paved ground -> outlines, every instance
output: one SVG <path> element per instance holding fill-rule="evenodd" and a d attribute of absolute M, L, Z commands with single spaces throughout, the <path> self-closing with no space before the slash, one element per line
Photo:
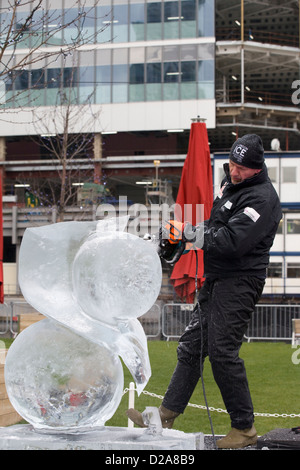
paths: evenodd
<path fill-rule="evenodd" d="M 300 425 L 298 431 L 293 429 L 282 429 L 278 428 L 271 431 L 263 436 L 259 436 L 257 445 L 253 446 L 249 446 L 243 449 L 238 450 L 300 450 Z M 215 440 L 212 435 L 204 435 L 204 442 L 205 450 L 217 450 L 215 441 L 223 436 L 215 436 Z"/>
<path fill-rule="evenodd" d="M 222 437 L 225 437 L 223 436 L 215 436 L 215 440 L 211 435 L 205 435 L 204 438 L 204 450 L 219 450 L 216 446 L 216 445 L 215 441 L 216 441 Z M 241 450 L 258 450 L 256 446 L 249 446 L 243 449 Z M 231 450 L 233 450 L 232 448 Z"/>

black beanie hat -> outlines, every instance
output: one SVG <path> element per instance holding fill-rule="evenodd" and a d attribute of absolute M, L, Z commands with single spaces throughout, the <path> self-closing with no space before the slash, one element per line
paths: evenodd
<path fill-rule="evenodd" d="M 248 168 L 255 169 L 262 169 L 264 162 L 264 150 L 261 138 L 255 134 L 247 134 L 242 137 L 237 139 L 232 146 L 230 152 L 229 158 L 234 162 L 239 165 L 244 166 Z"/>

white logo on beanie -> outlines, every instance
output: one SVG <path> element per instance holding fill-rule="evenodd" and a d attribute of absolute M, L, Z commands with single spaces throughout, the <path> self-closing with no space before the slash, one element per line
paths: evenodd
<path fill-rule="evenodd" d="M 245 146 L 241 144 L 238 144 L 233 150 L 232 154 L 238 162 L 242 163 L 243 160 L 246 155 L 247 151 L 248 151 L 248 147 Z"/>

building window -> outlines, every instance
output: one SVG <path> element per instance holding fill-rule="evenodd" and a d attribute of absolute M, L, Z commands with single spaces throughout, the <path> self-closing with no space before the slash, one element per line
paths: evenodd
<path fill-rule="evenodd" d="M 67 44 L 72 44 L 74 41 L 78 36 L 80 30 L 80 26 L 78 16 L 79 12 L 77 8 L 70 8 L 64 10 L 64 24 L 69 24 L 69 26 L 65 28 L 64 28 L 63 32 L 64 38 L 64 42 Z M 49 29 L 51 26 L 51 22 L 48 27 Z M 56 16 L 54 13 L 54 18 L 57 17 L 57 13 Z"/>
<path fill-rule="evenodd" d="M 195 21 L 196 19 L 196 1 L 194 0 L 182 0 L 181 3 L 181 20 L 184 21 Z"/>
<path fill-rule="evenodd" d="M 162 14 L 161 10 L 162 2 L 148 2 L 147 5 L 147 23 L 161 23 L 162 18 Z"/>
<path fill-rule="evenodd" d="M 64 88 L 71 88 L 76 87 L 78 86 L 78 82 L 79 68 L 74 67 L 74 68 L 69 67 L 65 67 L 63 70 L 63 84 Z"/>
<path fill-rule="evenodd" d="M 129 101 L 144 101 L 145 99 L 144 93 L 145 85 L 145 49 L 144 47 L 134 47 L 129 50 Z"/>
<path fill-rule="evenodd" d="M 94 102 L 95 98 L 95 68 L 90 66 L 84 67 L 79 67 L 79 103 L 85 103 L 89 102 L 90 103 Z"/>
<path fill-rule="evenodd" d="M 61 69 L 55 68 L 48 68 L 47 71 L 47 88 L 51 89 L 52 88 L 60 88 L 61 84 Z"/>
<path fill-rule="evenodd" d="M 162 70 L 161 61 L 162 49 L 159 47 L 150 47 L 146 49 L 147 56 L 146 73 L 146 101 L 160 101 L 162 98 Z"/>
<path fill-rule="evenodd" d="M 214 36 L 214 2 L 211 0 L 183 0 L 179 1 L 167 0 L 163 2 L 159 2 L 155 0 L 147 0 L 146 9 L 146 17 L 144 17 L 145 13 L 143 7 L 143 3 L 132 4 L 130 10 L 129 23 L 130 21 L 130 40 L 144 40 L 144 24 L 146 28 L 146 40 L 185 38 L 191 37 Z"/>
<path fill-rule="evenodd" d="M 96 19 L 95 21 L 96 10 L 89 6 L 87 6 L 82 10 L 86 12 L 84 18 L 81 18 L 81 23 L 80 27 L 82 36 L 89 42 L 95 43 L 95 33 Z"/>
<path fill-rule="evenodd" d="M 25 70 L 24 70 L 20 72 L 18 71 L 13 71 L 12 74 L 13 78 L 12 79 L 12 86 L 14 86 L 15 90 L 23 90 L 28 89 L 29 85 L 29 72 Z"/>
<path fill-rule="evenodd" d="M 198 63 L 198 99 L 214 99 L 214 60 L 199 60 Z"/>
<path fill-rule="evenodd" d="M 214 2 L 210 0 L 198 0 L 198 37 L 209 36 L 214 36 L 214 27 L 215 23 L 214 14 Z"/>
<path fill-rule="evenodd" d="M 134 64 L 130 65 L 130 84 L 139 84 L 144 83 L 144 64 Z"/>
<path fill-rule="evenodd" d="M 115 103 L 127 102 L 127 85 L 128 81 L 127 72 L 127 64 L 117 64 L 113 66 L 112 77 L 113 77 L 112 84 L 112 94 L 113 92 L 112 101 Z"/>
<path fill-rule="evenodd" d="M 274 262 L 272 263 L 270 263 L 270 264 L 267 271 L 267 277 L 272 278 L 282 278 L 282 263 L 278 263 Z"/>
<path fill-rule="evenodd" d="M 113 52 L 112 82 L 112 102 L 115 103 L 127 102 L 128 100 L 128 50 L 116 49 Z"/>
<path fill-rule="evenodd" d="M 145 34 L 145 10 L 144 3 L 130 4 L 130 19 L 129 17 L 130 26 L 129 33 L 130 37 L 130 41 L 137 41 L 144 40 Z"/>
<path fill-rule="evenodd" d="M 164 39 L 179 38 L 179 23 L 180 19 L 179 10 L 179 1 L 168 1 L 164 3 Z"/>
<path fill-rule="evenodd" d="M 143 101 L 145 100 L 144 93 L 144 65 L 143 63 L 141 64 L 131 64 L 129 74 L 130 78 L 129 95 L 129 99 L 131 102 L 136 101 Z"/>
<path fill-rule="evenodd" d="M 37 69 L 14 71 L 2 81 L 5 83 L 5 106 L 19 106 L 54 105 L 60 102 L 65 102 L 69 94 L 72 99 L 72 104 L 79 104 L 89 100 L 98 104 L 107 103 L 118 103 L 130 101 L 144 101 L 214 99 L 214 43 L 182 44 L 132 47 L 128 49 L 115 47 L 101 48 L 81 54 L 73 68 L 71 56 L 66 59 L 43 64 L 39 61 Z M 112 6 L 108 0 L 103 0 L 107 5 L 97 8 L 97 17 L 88 19 L 84 26 L 86 34 L 93 29 L 94 22 L 102 30 L 98 37 L 99 43 L 109 42 L 111 37 L 118 32 L 118 39 L 115 35 L 114 41 L 126 41 L 144 37 L 144 33 L 153 25 L 162 29 L 167 22 L 179 24 L 179 31 L 183 21 L 193 21 L 197 18 L 196 9 L 198 4 L 195 0 L 169 1 L 164 2 L 135 0 L 129 6 L 124 4 Z M 75 18 L 76 9 L 69 9 L 64 18 L 65 20 Z M 78 29 L 71 27 L 67 34 L 71 36 Z M 203 5 L 206 0 L 201 0 Z"/>
<path fill-rule="evenodd" d="M 163 94 L 163 100 L 178 100 L 179 96 L 179 74 L 180 76 L 179 67 L 179 63 L 174 61 L 175 62 L 168 62 L 164 63 L 163 78 L 164 83 Z"/>
<path fill-rule="evenodd" d="M 162 76 L 161 71 L 161 63 L 150 63 L 152 64 L 147 64 L 147 83 L 161 83 L 162 80 L 161 79 Z"/>
<path fill-rule="evenodd" d="M 182 100 L 189 99 L 197 99 L 197 91 L 196 68 L 196 61 L 185 61 L 181 63 L 181 86 L 180 90 L 181 96 L 180 96 Z"/>
<path fill-rule="evenodd" d="M 31 86 L 36 89 L 43 89 L 45 86 L 44 80 L 45 72 L 43 69 L 36 69 L 31 71 Z"/>
<path fill-rule="evenodd" d="M 195 37 L 196 35 L 196 1 L 194 0 L 182 0 L 181 5 L 181 37 L 184 38 L 191 37 Z"/>
<path fill-rule="evenodd" d="M 161 39 L 162 37 L 162 2 L 148 2 L 147 5 L 147 39 L 150 40 Z"/>
<path fill-rule="evenodd" d="M 97 31 L 97 42 L 99 43 L 103 43 L 107 42 L 111 40 L 112 28 L 112 8 L 110 4 L 108 5 L 104 5 L 97 7 L 97 21 L 96 25 Z"/>
<path fill-rule="evenodd" d="M 181 63 L 181 81 L 184 82 L 196 82 L 196 62 L 194 61 L 186 61 Z"/>
<path fill-rule="evenodd" d="M 288 263 L 287 266 L 287 277 L 290 278 L 299 278 L 300 276 L 300 261 L 297 263 Z"/>
<path fill-rule="evenodd" d="M 297 181 L 296 177 L 297 173 L 297 168 L 295 167 L 283 167 L 282 170 L 282 182 L 285 183 L 296 183 Z"/>
<path fill-rule="evenodd" d="M 290 234 L 300 234 L 300 219 L 287 219 L 287 233 Z"/>
<path fill-rule="evenodd" d="M 97 66 L 96 69 L 96 103 L 109 103 L 111 100 L 111 92 L 110 94 L 111 86 L 110 84 L 111 80 L 111 66 L 109 65 L 104 65 L 102 66 Z"/>
<path fill-rule="evenodd" d="M 96 94 L 95 99 L 96 103 L 111 103 L 111 71 L 112 73 L 111 66 L 111 51 L 107 50 L 100 50 L 96 52 Z"/>
<path fill-rule="evenodd" d="M 115 5 L 113 9 L 113 42 L 117 43 L 124 42 L 128 42 L 128 5 L 124 4 L 120 5 Z"/>
<path fill-rule="evenodd" d="M 277 167 L 268 167 L 268 175 L 272 183 L 277 183 Z"/>
<path fill-rule="evenodd" d="M 63 44 L 63 32 L 65 44 L 67 41 L 72 42 L 72 37 L 74 38 L 75 33 L 77 36 L 75 25 L 65 28 L 65 34 L 63 29 L 56 31 L 56 26 L 58 21 L 64 21 L 64 24 L 72 18 L 74 19 L 74 14 L 78 15 L 78 10 L 71 9 L 68 15 L 62 16 L 64 15 L 63 10 L 59 9 L 48 10 L 48 16 L 46 24 L 41 24 L 44 22 L 35 17 L 35 18 L 40 24 L 40 28 L 39 32 L 41 40 L 43 40 L 45 32 L 51 36 L 50 40 L 47 40 L 47 46 L 59 45 Z M 37 14 L 41 14 L 44 18 L 44 10 Z"/>
<path fill-rule="evenodd" d="M 180 76 L 179 67 L 179 62 L 166 62 L 168 63 L 164 63 L 164 82 L 167 83 L 177 83 L 179 80 L 179 74 Z"/>

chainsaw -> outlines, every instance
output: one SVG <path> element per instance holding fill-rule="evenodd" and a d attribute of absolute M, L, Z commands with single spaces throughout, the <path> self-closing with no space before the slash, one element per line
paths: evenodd
<path fill-rule="evenodd" d="M 157 251 L 160 257 L 165 260 L 166 263 L 171 264 L 175 264 L 182 255 L 194 248 L 194 243 L 196 242 L 199 229 L 188 222 L 183 223 L 175 220 L 170 220 L 161 225 L 157 234 L 152 236 L 148 234 L 144 235 L 144 239 L 153 241 L 157 246 Z"/>

